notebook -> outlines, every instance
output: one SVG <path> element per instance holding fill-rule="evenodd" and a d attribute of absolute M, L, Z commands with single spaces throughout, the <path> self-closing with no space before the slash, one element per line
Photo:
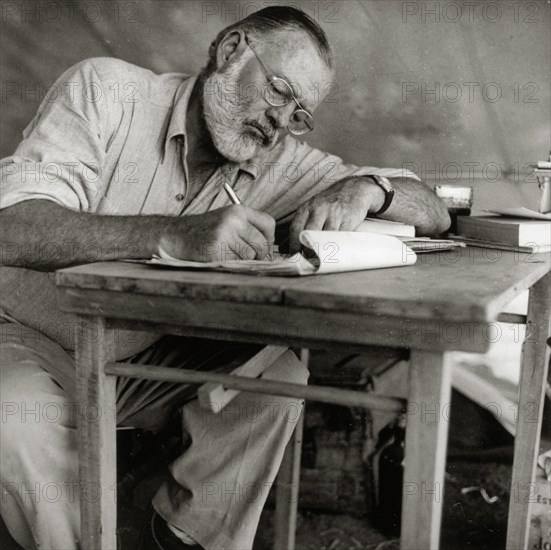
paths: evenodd
<path fill-rule="evenodd" d="M 275 253 L 272 260 L 263 261 L 255 260 L 237 260 L 206 262 L 198 262 L 175 259 L 163 251 L 145 263 L 152 265 L 177 268 L 279 276 L 302 276 L 393 267 L 403 267 L 415 264 L 417 257 L 415 252 L 398 238 L 394 236 L 363 232 L 320 231 L 305 230 L 300 233 L 300 242 L 310 254 L 297 253 L 290 255 Z"/>

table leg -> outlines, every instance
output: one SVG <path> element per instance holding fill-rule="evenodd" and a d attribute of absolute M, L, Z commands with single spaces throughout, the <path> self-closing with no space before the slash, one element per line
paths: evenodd
<path fill-rule="evenodd" d="M 304 409 L 295 428 L 293 435 L 286 448 L 277 478 L 276 485 L 276 507 L 274 525 L 274 550 L 294 550 L 295 542 L 300 474 L 300 467 L 303 433 Z M 308 367 L 309 351 L 304 348 L 301 352 L 301 361 Z"/>
<path fill-rule="evenodd" d="M 408 408 L 405 448 L 405 460 L 401 530 L 401 550 L 436 550 L 439 544 L 443 497 L 451 386 L 451 366 L 449 355 L 444 352 L 412 350 L 410 358 Z"/>
<path fill-rule="evenodd" d="M 546 342 L 550 332 L 550 297 L 551 274 L 548 274 L 530 289 L 525 340 L 523 346 L 514 457 L 508 519 L 507 540 L 506 548 L 510 550 L 527 549 L 530 523 L 530 510 L 535 488 L 536 461 L 539 450 L 545 390 L 549 361 L 549 349 Z"/>
<path fill-rule="evenodd" d="M 114 360 L 113 332 L 106 329 L 105 319 L 98 317 L 80 317 L 81 322 L 77 335 L 76 349 L 77 395 L 79 410 L 77 426 L 79 462 L 81 528 L 81 549 L 86 550 L 116 550 L 116 529 L 117 525 L 116 494 L 116 377 L 104 375 L 104 364 Z"/>

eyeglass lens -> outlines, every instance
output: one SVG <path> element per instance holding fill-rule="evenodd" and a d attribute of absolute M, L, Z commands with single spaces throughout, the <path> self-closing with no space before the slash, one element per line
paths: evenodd
<path fill-rule="evenodd" d="M 288 82 L 278 77 L 273 77 L 265 90 L 265 100 L 273 106 L 283 106 L 288 104 L 293 101 L 294 93 Z M 313 130 L 313 119 L 309 113 L 302 109 L 298 109 L 293 112 L 289 122 L 289 130 L 294 134 L 299 135 L 307 133 Z"/>
<path fill-rule="evenodd" d="M 289 129 L 294 133 L 298 135 L 302 134 L 307 133 L 313 129 L 313 121 L 311 116 L 306 111 L 296 109 L 292 115 L 289 122 Z"/>
<path fill-rule="evenodd" d="M 293 101 L 293 92 L 289 84 L 284 80 L 277 77 L 273 77 L 266 89 L 266 99 L 272 106 L 283 106 Z"/>

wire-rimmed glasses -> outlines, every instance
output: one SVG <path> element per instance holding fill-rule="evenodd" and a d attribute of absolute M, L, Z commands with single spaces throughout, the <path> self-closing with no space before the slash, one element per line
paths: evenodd
<path fill-rule="evenodd" d="M 289 132 L 295 135 L 303 135 L 310 132 L 314 129 L 314 121 L 312 116 L 301 104 L 297 98 L 290 84 L 283 78 L 276 76 L 261 59 L 250 43 L 248 36 L 245 35 L 245 40 L 266 73 L 268 83 L 264 89 L 264 98 L 271 106 L 278 107 L 285 106 L 292 102 L 296 103 L 297 107 L 291 115 L 287 128 Z"/>

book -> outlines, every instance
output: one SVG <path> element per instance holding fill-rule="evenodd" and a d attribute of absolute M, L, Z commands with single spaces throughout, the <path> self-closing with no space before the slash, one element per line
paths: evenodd
<path fill-rule="evenodd" d="M 404 237 L 415 237 L 415 227 L 404 223 L 374 218 L 366 218 L 355 231 L 383 234 Z"/>
<path fill-rule="evenodd" d="M 272 260 L 228 260 L 209 262 L 199 262 L 175 259 L 162 250 L 159 255 L 147 260 L 146 264 L 175 268 L 279 276 L 302 276 L 393 267 L 403 267 L 415 264 L 417 257 L 415 252 L 405 243 L 395 236 L 363 232 L 317 231 L 305 230 L 300 233 L 300 242 L 308 252 L 289 255 L 274 253 Z"/>
<path fill-rule="evenodd" d="M 551 245 L 551 223 L 543 220 L 525 220 L 517 218 L 500 216 L 459 216 L 457 220 L 457 232 L 458 236 L 514 246 L 533 246 L 542 247 Z"/>

